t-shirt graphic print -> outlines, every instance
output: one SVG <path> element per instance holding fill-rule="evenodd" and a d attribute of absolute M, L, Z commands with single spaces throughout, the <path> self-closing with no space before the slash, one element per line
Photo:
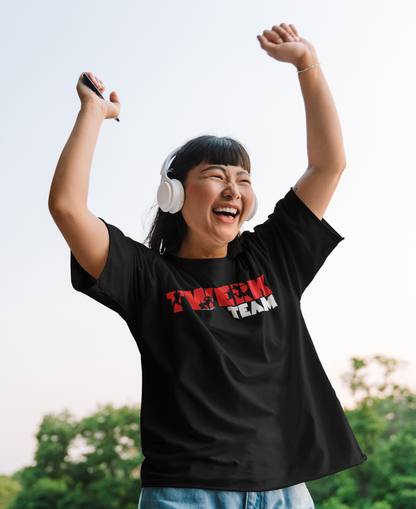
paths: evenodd
<path fill-rule="evenodd" d="M 186 291 L 178 290 L 173 291 L 166 294 L 166 298 L 172 302 L 173 313 L 182 312 L 186 301 L 194 311 L 212 311 L 218 306 L 224 307 L 232 314 L 233 318 L 239 319 L 254 315 L 278 307 L 270 289 L 265 283 L 263 274 L 257 278 L 250 280 L 245 283 L 234 283 L 217 288 L 198 288 Z"/>

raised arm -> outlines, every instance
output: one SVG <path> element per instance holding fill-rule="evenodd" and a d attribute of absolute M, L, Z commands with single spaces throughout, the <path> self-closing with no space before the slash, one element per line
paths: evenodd
<path fill-rule="evenodd" d="M 114 91 L 110 96 L 110 101 L 105 101 L 100 98 L 86 86 L 80 77 L 77 85 L 77 89 L 81 102 L 81 108 L 72 132 L 65 146 L 58 162 L 51 186 L 49 198 L 49 209 L 53 218 L 80 265 L 92 276 L 97 279 L 101 273 L 107 260 L 109 245 L 108 231 L 104 223 L 88 210 L 87 205 L 90 172 L 93 155 L 101 125 L 105 118 L 116 118 L 120 110 L 120 103 L 117 95 Z M 101 81 L 88 72 L 88 74 L 102 94 L 105 88 Z"/>
<path fill-rule="evenodd" d="M 306 111 L 308 166 L 306 171 L 294 187 L 296 194 L 312 211 L 318 218 L 322 218 L 334 193 L 346 164 L 341 127 L 334 102 L 320 65 L 315 49 L 309 42 L 299 36 L 295 26 L 283 23 L 279 26 L 275 26 L 270 30 L 265 30 L 262 35 L 258 37 L 262 48 L 272 57 L 279 61 L 291 63 L 299 70 L 304 71 L 298 74 Z"/>

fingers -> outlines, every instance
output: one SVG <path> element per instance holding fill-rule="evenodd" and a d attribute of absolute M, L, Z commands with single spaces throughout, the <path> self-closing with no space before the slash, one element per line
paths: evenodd
<path fill-rule="evenodd" d="M 301 40 L 296 29 L 293 25 L 288 25 L 285 23 L 280 24 L 282 25 L 276 26 L 278 25 L 273 26 L 272 30 L 264 30 L 263 35 L 257 37 L 263 49 L 270 54 L 270 52 L 276 45 L 280 45 L 284 43 L 297 42 Z"/>
<path fill-rule="evenodd" d="M 284 42 L 293 42 L 298 41 L 301 39 L 298 35 L 296 30 L 293 25 L 287 25 L 286 23 L 282 23 L 278 26 L 273 26 L 272 31 L 276 33 L 282 38 Z"/>
<path fill-rule="evenodd" d="M 109 98 L 110 102 L 114 103 L 114 104 L 118 105 L 119 108 L 120 106 L 120 100 L 116 92 L 114 91 L 110 94 Z"/>
<path fill-rule="evenodd" d="M 258 37 L 261 44 L 262 42 L 261 37 L 265 38 L 271 43 L 277 44 L 281 44 L 285 42 L 299 42 L 300 38 L 296 29 L 293 25 L 288 25 L 285 23 L 280 24 L 282 25 L 276 26 L 278 25 L 273 26 L 272 30 L 264 30 L 263 35 Z"/>
<path fill-rule="evenodd" d="M 271 30 L 264 30 L 263 34 L 258 36 L 262 49 L 266 51 L 268 55 L 281 62 L 291 63 L 299 69 L 301 63 L 311 60 L 317 59 L 315 48 L 306 40 L 300 37 L 297 30 L 293 25 L 289 25 L 285 23 L 280 23 L 282 24 L 273 26 Z"/>
<path fill-rule="evenodd" d="M 290 24 L 289 26 L 292 30 L 292 31 L 295 35 L 295 36 L 299 37 L 299 35 L 297 31 L 297 30 L 293 24 Z"/>
<path fill-rule="evenodd" d="M 105 87 L 102 81 L 100 80 L 94 75 L 90 72 L 88 72 L 84 73 L 88 76 L 101 93 L 104 91 L 105 91 Z M 82 74 L 80 78 L 82 82 Z"/>
<path fill-rule="evenodd" d="M 272 51 L 275 44 L 280 44 L 280 42 L 274 43 L 275 42 L 270 42 L 268 38 L 267 37 L 263 35 L 260 35 L 257 37 L 259 41 L 262 48 L 263 49 L 270 55 L 270 51 Z"/>
<path fill-rule="evenodd" d="M 284 42 L 284 41 L 280 36 L 280 34 L 275 31 L 271 30 L 264 30 L 263 35 L 263 37 L 267 39 L 267 41 L 276 44 L 280 44 Z"/>

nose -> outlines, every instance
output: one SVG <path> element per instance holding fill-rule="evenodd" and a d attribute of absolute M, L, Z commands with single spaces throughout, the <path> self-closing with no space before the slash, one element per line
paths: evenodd
<path fill-rule="evenodd" d="M 222 193 L 223 197 L 228 197 L 232 199 L 240 198 L 241 194 L 239 189 L 237 185 L 231 182 L 228 182 Z"/>

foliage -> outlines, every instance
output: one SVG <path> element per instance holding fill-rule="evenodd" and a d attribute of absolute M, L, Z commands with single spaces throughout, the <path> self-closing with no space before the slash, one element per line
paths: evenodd
<path fill-rule="evenodd" d="M 35 457 L 36 465 L 22 469 L 11 478 L 0 476 L 0 509 L 136 509 L 141 487 L 140 466 L 143 460 L 140 436 L 140 409 L 125 407 L 118 409 L 106 405 L 93 415 L 77 421 L 67 412 L 57 415 L 46 415 L 37 434 L 38 448 Z M 368 359 L 352 359 L 351 371 L 343 377 L 355 399 L 355 407 L 345 412 L 362 449 L 368 456 L 368 460 L 359 466 L 319 480 L 308 483 L 316 509 L 416 509 L 416 395 L 393 380 L 403 364 L 394 359 L 378 356 Z M 378 380 L 370 381 L 374 373 L 378 374 Z"/>
<path fill-rule="evenodd" d="M 140 409 L 125 407 L 116 409 L 108 405 L 96 413 L 77 422 L 67 411 L 57 415 L 45 415 L 37 435 L 38 447 L 35 457 L 36 466 L 23 468 L 12 477 L 25 488 L 16 497 L 8 509 L 136 509 L 141 486 L 140 466 L 144 458 L 141 451 L 140 422 Z"/>
<path fill-rule="evenodd" d="M 0 475 L 0 509 L 6 509 L 10 503 L 22 489 L 22 487 L 20 483 L 16 481 L 5 475 Z"/>
<path fill-rule="evenodd" d="M 346 415 L 358 441 L 368 460 L 359 466 L 307 484 L 315 503 L 316 509 L 416 509 L 416 394 L 394 382 L 394 376 L 401 365 L 397 360 L 378 356 L 369 359 L 352 359 L 352 370 L 342 378 L 348 383 L 355 398 L 356 406 L 353 410 L 346 410 Z M 381 381 L 369 382 L 372 365 L 381 375 Z"/>

